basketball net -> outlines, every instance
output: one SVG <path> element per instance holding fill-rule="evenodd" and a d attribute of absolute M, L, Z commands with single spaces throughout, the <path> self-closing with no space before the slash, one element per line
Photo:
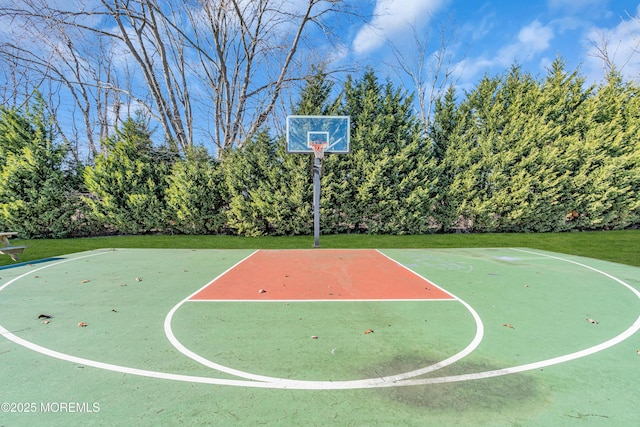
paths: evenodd
<path fill-rule="evenodd" d="M 323 159 L 324 157 L 324 151 L 328 145 L 328 142 L 324 141 L 311 141 L 310 145 L 313 151 L 315 158 L 319 159 Z"/>

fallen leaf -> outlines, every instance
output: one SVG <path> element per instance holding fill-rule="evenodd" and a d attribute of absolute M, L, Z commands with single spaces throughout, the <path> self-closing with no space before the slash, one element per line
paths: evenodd
<path fill-rule="evenodd" d="M 512 325 L 508 323 L 504 323 L 506 324 L 503 324 L 501 325 L 509 328 L 514 329 L 516 328 Z"/>
<path fill-rule="evenodd" d="M 370 329 L 368 329 L 363 333 L 366 334 L 374 333 L 374 330 Z"/>
<path fill-rule="evenodd" d="M 52 318 L 52 316 L 45 314 L 40 314 L 38 317 L 38 319 L 48 319 Z"/>
<path fill-rule="evenodd" d="M 46 324 L 50 323 L 50 320 L 46 319 L 48 320 L 44 320 L 40 323 L 44 324 Z"/>
<path fill-rule="evenodd" d="M 311 336 L 312 339 L 318 339 L 319 337 L 315 335 Z"/>
<path fill-rule="evenodd" d="M 88 325 L 87 323 L 83 322 L 79 322 L 78 325 L 78 327 L 87 327 Z"/>
<path fill-rule="evenodd" d="M 91 281 L 86 279 L 81 282 L 83 284 L 88 283 Z"/>
<path fill-rule="evenodd" d="M 260 294 L 268 292 L 264 289 L 260 289 L 259 292 Z"/>

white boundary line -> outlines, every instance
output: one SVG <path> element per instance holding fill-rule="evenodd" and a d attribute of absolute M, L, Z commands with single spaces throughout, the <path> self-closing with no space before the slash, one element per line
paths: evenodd
<path fill-rule="evenodd" d="M 496 370 L 459 375 L 413 380 L 404 380 L 389 382 L 350 382 L 344 383 L 318 382 L 321 387 L 313 388 L 318 390 L 371 388 L 405 386 L 422 385 L 455 382 L 485 378 L 523 372 L 553 365 L 584 357 L 609 348 L 624 341 L 640 330 L 640 315 L 633 324 L 622 333 L 598 345 L 576 352 L 550 359 L 528 364 Z M 104 363 L 74 356 L 52 350 L 38 345 L 18 337 L 0 325 L 0 335 L 17 344 L 47 356 L 62 360 L 111 371 L 160 379 L 217 385 L 279 389 L 309 389 L 308 384 L 301 384 L 295 381 L 277 382 L 261 382 L 242 380 L 233 380 L 196 376 L 192 376 L 145 370 Z M 541 253 L 519 249 L 513 250 L 572 263 L 603 275 L 615 281 L 629 289 L 640 299 L 640 292 L 625 282 L 607 273 L 581 263 L 563 258 Z M 98 253 L 76 258 L 71 258 L 36 269 L 15 278 L 0 287 L 0 291 L 20 279 L 39 270 L 82 258 L 103 253 Z"/>
<path fill-rule="evenodd" d="M 433 284 L 437 288 L 444 293 L 451 296 L 456 300 L 461 300 L 459 298 L 435 283 L 413 270 L 394 259 L 380 250 L 376 249 L 375 251 L 377 252 L 394 263 L 398 266 L 404 269 L 417 276 L 421 279 L 427 282 Z"/>
<path fill-rule="evenodd" d="M 260 300 L 228 299 L 198 299 L 188 301 L 193 303 L 204 302 L 258 302 L 267 303 L 271 302 L 284 303 L 307 302 L 386 302 L 414 302 L 412 301 L 421 302 L 448 302 L 455 301 L 455 298 L 420 299 L 416 299 L 410 298 L 412 299 L 299 299 L 301 300 L 293 299 L 288 300 L 284 299 L 273 300 L 265 299 Z"/>
<path fill-rule="evenodd" d="M 6 283 L 0 287 L 0 292 L 10 285 L 19 280 L 40 270 L 59 265 L 67 262 L 74 261 L 85 258 L 101 255 L 108 253 L 109 252 L 98 252 L 96 253 L 92 253 L 85 255 L 73 258 L 69 258 L 50 264 L 31 270 L 10 280 Z"/>

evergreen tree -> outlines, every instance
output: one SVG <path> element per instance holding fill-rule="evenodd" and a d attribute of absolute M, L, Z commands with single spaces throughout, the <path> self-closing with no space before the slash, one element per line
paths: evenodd
<path fill-rule="evenodd" d="M 274 142 L 266 132 L 261 132 L 253 139 L 231 153 L 223 161 L 229 198 L 228 225 L 238 233 L 246 236 L 302 234 L 309 233 L 312 219 L 311 209 L 308 203 L 308 178 L 304 176 L 296 176 L 288 172 L 285 164 L 291 161 L 291 157 L 285 153 L 284 140 L 281 138 Z"/>
<path fill-rule="evenodd" d="M 369 140 L 360 130 L 372 123 L 374 107 L 377 103 L 380 92 L 380 87 L 374 73 L 370 71 L 365 74 L 360 82 L 355 81 L 349 75 L 342 92 L 343 105 L 340 114 L 350 116 L 351 129 L 350 142 L 350 151 L 348 155 L 329 156 L 325 159 L 322 180 L 321 219 L 321 229 L 328 233 L 345 233 L 366 231 L 363 215 L 368 206 L 367 194 L 368 188 L 362 188 L 367 176 L 367 163 L 373 163 L 372 155 L 376 151 L 374 145 L 377 141 Z"/>
<path fill-rule="evenodd" d="M 579 215 L 575 220 L 577 225 L 585 229 L 623 228 L 637 224 L 640 217 L 639 201 L 640 176 L 638 146 L 638 119 L 640 115 L 635 88 L 630 84 L 624 84 L 620 74 L 614 70 L 608 75 L 605 83 L 599 87 L 595 96 L 591 98 L 589 108 L 589 126 L 586 132 L 584 145 L 580 147 L 579 154 L 583 160 L 575 180 L 576 190 L 576 210 Z"/>
<path fill-rule="evenodd" d="M 531 231 L 558 231 L 572 228 L 574 224 L 567 221 L 567 215 L 575 209 L 575 201 L 573 200 L 575 177 L 580 166 L 580 158 L 575 153 L 584 143 L 584 132 L 589 123 L 586 112 L 587 102 L 592 91 L 592 87 L 585 87 L 584 78 L 579 75 L 578 70 L 567 72 L 565 62 L 558 57 L 550 67 L 541 87 L 542 91 L 537 107 L 541 121 L 538 142 L 534 147 L 539 151 L 543 163 L 538 167 L 539 173 L 544 180 L 535 190 L 536 204 L 532 207 L 538 214 L 539 221 L 545 227 L 537 227 Z"/>
<path fill-rule="evenodd" d="M 446 173 L 450 182 L 447 196 L 451 205 L 456 207 L 455 214 L 449 214 L 449 218 L 454 218 L 456 227 L 484 231 L 488 229 L 491 218 L 486 213 L 482 212 L 482 201 L 488 197 L 488 189 L 491 170 L 492 152 L 487 122 L 496 124 L 496 117 L 491 112 L 494 107 L 496 92 L 499 85 L 499 79 L 485 76 L 474 90 L 466 95 L 466 99 L 459 105 L 457 117 L 458 124 L 454 129 L 441 162 L 445 169 L 441 173 Z M 447 224 L 443 224 L 443 228 L 447 230 Z"/>
<path fill-rule="evenodd" d="M 499 78 L 485 77 L 473 91 L 469 93 L 458 109 L 456 119 L 458 124 L 452 133 L 442 162 L 440 174 L 450 181 L 447 197 L 457 206 L 457 215 L 466 227 L 472 226 L 475 231 L 555 231 L 567 228 L 566 214 L 569 209 L 573 175 L 576 168 L 576 159 L 570 155 L 572 148 L 580 144 L 584 127 L 584 103 L 588 96 L 583 87 L 583 81 L 576 73 L 566 73 L 563 61 L 558 59 L 552 66 L 546 79 L 540 84 L 529 75 L 522 73 L 518 67 L 513 67 L 509 73 Z"/>
<path fill-rule="evenodd" d="M 442 99 L 437 99 L 435 103 L 434 118 L 429 128 L 429 137 L 432 144 L 434 166 L 431 172 L 435 175 L 434 190 L 432 195 L 433 203 L 432 215 L 435 227 L 440 231 L 448 232 L 457 222 L 459 213 L 458 208 L 462 202 L 460 195 L 452 187 L 455 178 L 461 171 L 460 167 L 455 167 L 455 161 L 459 152 L 456 148 L 461 141 L 461 135 L 465 134 L 467 118 L 463 113 L 466 107 L 457 108 L 455 89 L 451 85 Z"/>
<path fill-rule="evenodd" d="M 517 159 L 528 142 L 522 133 L 531 111 L 531 105 L 527 105 L 530 98 L 531 91 L 536 89 L 536 85 L 528 75 L 522 73 L 519 67 L 513 67 L 508 74 L 494 81 L 495 90 L 489 99 L 489 106 L 478 109 L 483 112 L 478 131 L 478 147 L 481 154 L 482 176 L 475 199 L 472 203 L 474 208 L 474 229 L 481 231 L 496 231 L 509 227 L 514 213 L 518 212 L 522 201 L 513 196 L 518 194 L 519 184 L 530 185 L 530 177 L 521 175 L 517 169 Z"/>
<path fill-rule="evenodd" d="M 387 233 L 423 232 L 428 230 L 430 205 L 427 174 L 427 150 L 420 125 L 414 116 L 411 106 L 411 98 L 393 87 L 391 83 L 381 85 L 373 72 L 369 71 L 358 81 L 348 80 L 343 93 L 342 114 L 351 116 L 351 154 L 341 156 L 330 156 L 326 162 L 323 177 L 322 219 L 323 229 L 335 233 L 354 232 Z"/>
<path fill-rule="evenodd" d="M 437 162 L 441 162 L 444 158 L 452 136 L 458 123 L 455 88 L 451 85 L 444 95 L 442 99 L 436 99 L 434 111 L 434 119 L 429 128 L 429 136 L 433 145 L 433 156 Z"/>
<path fill-rule="evenodd" d="M 546 121 L 540 119 L 541 115 L 538 104 L 539 100 L 543 95 L 539 84 L 528 73 L 522 73 L 518 67 L 513 67 L 509 74 L 503 77 L 496 95 L 496 114 L 501 117 L 499 126 L 491 126 L 488 131 L 492 136 L 492 144 L 490 160 L 491 168 L 489 179 L 488 193 L 481 203 L 480 211 L 487 212 L 485 216 L 490 222 L 487 231 L 541 231 L 550 226 L 545 214 L 549 206 L 553 206 L 554 192 L 559 189 L 554 180 L 555 173 L 550 162 L 553 158 L 547 158 L 545 151 L 554 145 L 544 141 Z"/>
<path fill-rule="evenodd" d="M 129 234 L 141 234 L 166 230 L 165 204 L 166 179 L 173 161 L 173 155 L 163 150 L 154 148 L 151 139 L 151 133 L 144 119 L 139 117 L 127 119 L 114 135 L 104 141 L 105 153 L 96 157 L 94 167 L 86 167 L 84 177 L 86 186 L 91 195 L 85 199 L 90 209 L 92 217 L 108 231 Z"/>
<path fill-rule="evenodd" d="M 65 159 L 69 153 L 67 146 L 55 144 L 50 119 L 45 113 L 43 101 L 39 101 L 24 115 L 17 111 L 0 108 L 0 226 L 4 229 L 15 231 L 25 238 L 42 237 L 64 237 L 76 234 L 84 225 L 80 211 L 80 201 L 77 190 L 72 185 L 76 182 L 72 172 L 64 169 Z"/>
<path fill-rule="evenodd" d="M 623 113 L 625 125 L 625 148 L 624 161 L 620 167 L 626 171 L 629 185 L 627 210 L 620 215 L 620 222 L 616 227 L 640 227 L 640 95 L 640 87 L 636 81 L 631 82 L 626 82 L 626 103 Z"/>
<path fill-rule="evenodd" d="M 333 81 L 329 81 L 326 73 L 321 69 L 316 69 L 316 72 L 311 75 L 306 81 L 305 86 L 301 92 L 300 99 L 293 108 L 292 114 L 297 115 L 335 115 L 339 106 L 339 98 L 331 101 L 331 93 L 334 87 Z"/>
<path fill-rule="evenodd" d="M 204 149 L 198 147 L 187 150 L 184 158 L 172 165 L 171 172 L 167 178 L 168 184 L 166 191 L 167 215 L 169 223 L 180 232 L 187 234 L 203 234 L 220 233 L 224 231 L 226 226 L 226 187 L 222 170 L 218 163 L 208 155 Z"/>

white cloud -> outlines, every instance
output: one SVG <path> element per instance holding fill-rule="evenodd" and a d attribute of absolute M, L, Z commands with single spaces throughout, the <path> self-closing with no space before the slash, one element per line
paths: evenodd
<path fill-rule="evenodd" d="M 471 31 L 464 30 L 463 32 L 470 35 L 468 36 L 473 40 L 481 40 L 488 35 L 494 30 L 496 22 L 494 16 L 485 16 L 478 22 L 474 22 L 473 26 Z"/>
<path fill-rule="evenodd" d="M 373 15 L 373 19 L 367 24 L 360 29 L 353 42 L 352 47 L 355 53 L 360 54 L 368 53 L 380 47 L 388 40 L 392 40 L 399 35 L 408 32 L 412 32 L 411 27 L 428 23 L 432 15 L 437 11 L 445 4 L 447 0 L 377 0 Z"/>
<path fill-rule="evenodd" d="M 515 64 L 534 59 L 536 55 L 546 51 L 549 47 L 554 37 L 554 32 L 550 25 L 543 25 L 537 20 L 535 20 L 520 30 L 514 42 L 503 46 L 496 51 L 495 55 L 487 56 L 487 54 L 474 58 L 468 58 L 456 64 L 456 70 L 459 70 L 459 77 L 463 82 L 467 82 L 477 78 L 482 74 L 496 67 L 500 68 L 501 71 Z"/>
<path fill-rule="evenodd" d="M 550 43 L 554 36 L 553 30 L 548 26 L 544 26 L 537 20 L 521 30 L 518 36 L 518 47 L 524 49 L 524 53 L 531 55 L 545 50 L 549 47 Z"/>

